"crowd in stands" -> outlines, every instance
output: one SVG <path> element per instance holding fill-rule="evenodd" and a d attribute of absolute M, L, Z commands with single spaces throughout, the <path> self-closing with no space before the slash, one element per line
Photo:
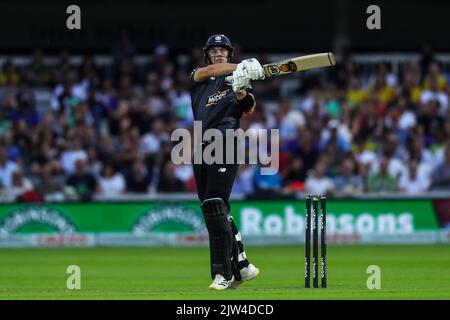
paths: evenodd
<path fill-rule="evenodd" d="M 71 65 L 68 51 L 61 51 L 57 65 L 49 66 L 42 61 L 46 52 L 36 49 L 31 55 L 31 64 L 18 66 L 7 60 L 0 68 L 0 195 L 18 200 L 37 199 L 41 196 L 56 200 L 64 198 L 90 200 L 94 194 L 113 197 L 125 193 L 148 193 L 195 192 L 196 188 L 191 165 L 174 165 L 170 158 L 172 143 L 169 136 L 175 128 L 192 129 L 193 121 L 191 106 L 189 73 L 197 66 L 203 64 L 203 53 L 200 47 L 189 52 L 189 59 L 178 59 L 166 45 L 160 45 L 148 54 L 151 62 L 143 66 L 133 62 L 138 50 L 125 36 L 114 44 L 111 55 L 113 62 L 110 66 L 97 66 L 92 56 L 86 55 L 80 65 Z M 351 196 L 366 192 L 418 194 L 431 190 L 450 190 L 450 76 L 433 54 L 423 54 L 418 62 L 404 64 L 395 74 L 388 62 L 381 62 L 369 70 L 354 62 L 349 55 L 343 54 L 335 68 L 292 75 L 254 83 L 253 88 L 257 103 L 256 111 L 240 120 L 242 129 L 280 128 L 280 168 L 276 175 L 261 175 L 257 165 L 241 165 L 232 192 L 250 195 L 289 194 L 297 192 L 322 193 Z M 49 91 L 51 97 L 46 105 L 37 107 L 36 89 Z M 255 56 L 263 63 L 267 61 L 266 56 Z M 238 49 L 234 58 L 239 59 Z"/>

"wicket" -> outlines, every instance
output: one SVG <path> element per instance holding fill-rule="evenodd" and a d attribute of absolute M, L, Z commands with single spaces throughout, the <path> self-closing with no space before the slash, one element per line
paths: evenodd
<path fill-rule="evenodd" d="M 305 288 L 310 288 L 310 258 L 311 250 L 310 252 L 311 240 L 311 228 L 313 235 L 313 265 L 312 263 L 313 271 L 313 288 L 319 288 L 319 274 L 318 270 L 319 254 L 319 214 L 320 216 L 320 235 L 321 245 L 320 249 L 321 257 L 320 261 L 321 271 L 320 275 L 321 279 L 321 287 L 326 289 L 327 285 L 326 256 L 326 195 L 307 195 L 306 198 L 305 225 Z M 320 203 L 320 214 L 319 211 L 319 201 Z"/>

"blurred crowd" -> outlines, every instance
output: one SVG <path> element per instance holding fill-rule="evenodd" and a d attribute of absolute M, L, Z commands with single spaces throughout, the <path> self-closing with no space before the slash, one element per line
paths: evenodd
<path fill-rule="evenodd" d="M 145 65 L 133 63 L 138 51 L 125 33 L 112 47 L 113 64 L 97 66 L 92 57 L 85 55 L 80 65 L 71 65 L 69 52 L 61 51 L 57 65 L 44 65 L 44 53 L 37 49 L 31 54 L 31 64 L 18 66 L 6 61 L 0 68 L 0 197 L 22 201 L 76 199 L 89 200 L 96 194 L 111 197 L 126 193 L 179 192 L 195 192 L 196 188 L 191 165 L 174 165 L 170 159 L 171 148 L 170 133 L 177 128 L 193 129 L 193 119 L 191 107 L 189 74 L 197 66 L 203 64 L 203 52 L 199 46 L 185 56 L 173 55 L 168 45 L 159 45 L 149 54 L 150 62 Z M 429 190 L 450 190 L 450 141 L 449 74 L 428 48 L 417 62 L 404 64 L 394 72 L 390 63 L 381 61 L 370 69 L 356 63 L 344 52 L 335 68 L 301 73 L 256 83 L 253 87 L 257 103 L 256 111 L 240 120 L 242 129 L 280 128 L 280 171 L 274 175 L 261 175 L 258 165 L 241 165 L 232 192 L 256 196 L 281 195 L 303 192 L 350 196 L 366 192 L 420 194 Z M 48 103 L 37 107 L 36 90 L 49 92 Z M 237 47 L 234 60 L 245 57 Z M 267 62 L 267 56 L 255 56 L 263 63 Z"/>

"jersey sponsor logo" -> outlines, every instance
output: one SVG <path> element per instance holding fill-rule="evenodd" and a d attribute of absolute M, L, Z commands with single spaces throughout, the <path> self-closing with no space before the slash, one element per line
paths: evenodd
<path fill-rule="evenodd" d="M 215 105 L 222 99 L 223 99 L 230 90 L 231 89 L 227 89 L 223 91 L 218 91 L 213 94 L 209 96 L 208 95 L 208 100 L 205 106 L 207 107 Z"/>
<path fill-rule="evenodd" d="M 218 172 L 226 172 L 226 168 L 223 167 L 219 169 Z"/>

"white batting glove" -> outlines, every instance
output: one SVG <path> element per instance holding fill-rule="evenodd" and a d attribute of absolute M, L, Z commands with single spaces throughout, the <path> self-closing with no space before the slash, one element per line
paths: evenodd
<path fill-rule="evenodd" d="M 238 68 L 233 72 L 232 79 L 232 87 L 234 92 L 238 92 L 238 91 L 246 89 L 250 87 L 250 79 L 247 72 L 246 71 L 239 68 Z"/>
<path fill-rule="evenodd" d="M 265 79 L 264 69 L 263 68 L 257 59 L 253 58 L 248 59 L 244 60 L 239 64 L 238 63 L 238 68 L 240 68 L 240 64 L 242 68 L 248 72 L 248 76 L 249 76 L 251 80 L 261 80 Z"/>

